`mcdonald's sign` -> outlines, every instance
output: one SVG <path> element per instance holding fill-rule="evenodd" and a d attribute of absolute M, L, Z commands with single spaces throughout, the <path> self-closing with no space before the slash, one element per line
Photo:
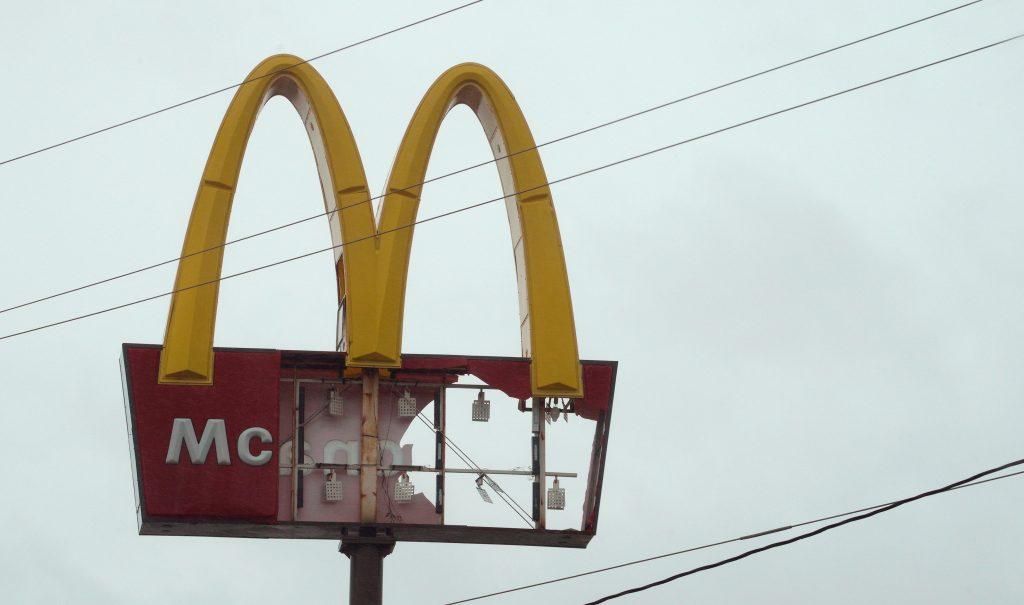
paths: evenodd
<path fill-rule="evenodd" d="M 512 93 L 494 72 L 478 64 L 461 64 L 443 73 L 428 89 L 406 129 L 375 218 L 360 154 L 340 104 L 319 72 L 295 56 L 277 55 L 260 63 L 237 90 L 216 134 L 189 219 L 162 345 L 123 345 L 122 370 L 141 534 L 338 538 L 354 528 L 379 527 L 397 539 L 585 546 L 596 530 L 616 363 L 579 360 L 568 278 L 554 205 L 533 136 Z M 262 105 L 278 94 L 287 98 L 299 113 L 314 151 L 334 248 L 338 299 L 337 352 L 219 349 L 213 346 L 223 253 L 234 194 L 249 137 Z M 438 130 L 447 112 L 459 103 L 473 109 L 492 148 L 505 197 L 518 281 L 522 358 L 401 354 L 403 318 L 411 246 L 424 178 Z M 485 388 L 509 399 L 515 411 L 532 415 L 532 471 L 461 469 L 446 466 L 448 402 L 468 375 L 479 380 L 481 406 Z M 461 471 L 492 481 L 491 474 L 525 474 L 533 481 L 532 528 L 462 527 L 456 532 L 445 519 L 445 478 Z M 594 426 L 589 467 L 579 473 L 547 469 L 545 462 L 545 421 L 560 414 Z M 545 499 L 550 479 L 581 477 L 581 520 L 577 529 L 548 529 Z M 432 416 L 436 442 L 430 465 L 413 465 L 411 447 L 401 440 L 413 418 Z M 416 492 L 408 474 L 433 474 L 432 489 Z"/>

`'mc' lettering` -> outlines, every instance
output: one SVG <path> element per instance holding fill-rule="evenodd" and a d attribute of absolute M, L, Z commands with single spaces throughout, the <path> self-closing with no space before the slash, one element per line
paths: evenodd
<path fill-rule="evenodd" d="M 230 465 L 231 461 L 228 446 L 226 427 L 224 419 L 208 419 L 201 437 L 197 437 L 192 421 L 186 418 L 175 418 L 172 424 L 171 434 L 165 461 L 168 464 L 179 464 L 182 445 L 186 448 L 192 464 L 204 464 L 207 458 L 212 445 L 216 450 L 217 465 Z M 266 450 L 254 454 L 251 449 L 251 440 L 258 439 L 262 444 L 272 443 L 272 438 L 268 430 L 261 427 L 252 427 L 243 431 L 239 436 L 237 443 L 238 456 L 244 463 L 254 466 L 261 466 L 270 461 L 273 452 Z"/>
<path fill-rule="evenodd" d="M 243 431 L 238 438 L 237 446 L 239 458 L 245 463 L 254 466 L 261 466 L 269 462 L 272 456 L 272 450 L 264 450 L 257 454 L 253 454 L 250 448 L 252 439 L 259 439 L 260 443 L 268 444 L 273 441 L 271 434 L 267 429 L 260 427 L 252 427 Z"/>

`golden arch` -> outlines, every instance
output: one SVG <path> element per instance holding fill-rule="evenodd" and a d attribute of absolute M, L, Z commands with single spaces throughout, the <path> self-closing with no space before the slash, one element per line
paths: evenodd
<path fill-rule="evenodd" d="M 359 367 L 399 368 L 408 267 L 414 228 L 402 228 L 415 222 L 426 169 L 442 119 L 451 108 L 462 103 L 475 111 L 493 150 L 506 201 L 516 265 L 523 356 L 530 357 L 533 395 L 582 397 L 582 382 L 568 279 L 556 217 L 544 169 L 525 118 L 508 88 L 494 72 L 479 64 L 463 64 L 446 71 L 429 88 L 410 121 L 389 176 L 379 218 L 375 222 L 361 159 L 345 115 L 328 85 L 314 68 L 291 55 L 277 55 L 259 63 L 236 93 L 218 130 L 196 197 L 182 251 L 184 256 L 215 247 L 180 262 L 174 290 L 205 282 L 212 283 L 176 293 L 172 298 L 160 364 L 160 382 L 183 384 L 213 384 L 212 348 L 224 245 L 234 193 L 248 139 L 260 109 L 274 95 L 286 96 L 302 117 L 314 151 L 334 245 L 341 318 L 339 348 L 347 350 L 347 365 Z"/>

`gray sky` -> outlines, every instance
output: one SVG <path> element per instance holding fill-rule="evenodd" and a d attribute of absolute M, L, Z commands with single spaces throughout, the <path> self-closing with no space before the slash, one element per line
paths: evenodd
<path fill-rule="evenodd" d="M 1024 384 L 1022 152 L 1023 48 L 1016 43 L 554 188 L 584 358 L 620 360 L 600 532 L 586 551 L 402 543 L 385 563 L 387 601 L 440 602 L 719 540 L 906 496 L 1020 457 Z M 167 299 L 0 343 L 4 386 L 0 586 L 5 602 L 148 603 L 275 601 L 338 602 L 347 592 L 348 563 L 330 542 L 137 537 L 117 361 L 121 342 L 160 342 L 167 313 Z M 382 187 L 404 127 L 425 89 L 444 69 L 468 59 L 486 64 L 507 80 L 541 141 L 955 5 L 955 1 L 851 2 L 490 2 L 315 63 L 340 99 L 360 146 L 371 187 Z M 9 157 L 239 80 L 260 60 L 279 51 L 311 56 L 456 4 L 452 2 L 304 3 L 301 10 L 270 2 L 72 3 L 7 3 L 0 24 L 7 84 L 0 99 L 0 158 Z M 0 169 L 1 307 L 176 255 L 212 137 L 231 96 L 225 94 Z M 633 597 L 622 602 L 1011 603 L 1023 598 L 1020 504 L 1024 480 L 1011 479 L 942 496 Z M 931 23 L 542 151 L 549 178 L 562 176 L 1015 34 L 1024 22 L 1021 3 L 991 0 Z M 496 205 L 420 227 L 415 240 L 405 325 L 405 352 L 518 355 L 515 283 L 504 209 Z M 216 344 L 224 346 L 331 349 L 335 306 L 329 254 L 224 283 Z M 275 99 L 256 125 L 243 170 L 229 235 L 238 236 L 315 212 L 323 206 L 307 140 L 287 101 Z M 494 599 L 494 603 L 581 602 L 767 543 L 763 538 Z M 170 268 L 0 316 L 0 334 L 168 290 L 174 277 Z M 225 273 L 329 245 L 329 230 L 319 221 L 228 249 Z M 488 148 L 469 110 L 452 113 L 438 140 L 431 176 L 489 158 Z M 420 212 L 432 214 L 501 195 L 493 169 L 484 169 L 427 186 Z M 479 460 L 503 456 L 468 434 L 460 443 Z"/>

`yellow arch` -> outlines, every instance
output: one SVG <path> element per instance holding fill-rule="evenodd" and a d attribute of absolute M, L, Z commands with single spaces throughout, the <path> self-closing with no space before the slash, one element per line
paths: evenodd
<path fill-rule="evenodd" d="M 467 63 L 448 69 L 429 88 L 410 121 L 390 173 L 378 228 L 383 231 L 415 222 L 421 191 L 436 135 L 447 112 L 456 105 L 465 105 L 475 112 L 495 157 L 504 195 L 515 257 L 520 307 L 520 326 L 523 356 L 532 358 L 532 385 L 535 396 L 582 396 L 582 382 L 568 278 L 557 220 L 543 165 L 525 117 L 507 86 L 493 71 L 479 64 Z M 380 240 L 379 271 L 389 276 L 381 307 L 382 316 L 393 320 L 380 323 L 381 341 L 400 347 L 408 264 L 414 230 L 406 229 Z"/>
<path fill-rule="evenodd" d="M 200 182 L 182 249 L 182 256 L 213 248 L 210 252 L 191 256 L 180 262 L 175 282 L 175 291 L 198 283 L 214 283 L 176 293 L 172 298 L 160 364 L 160 382 L 185 384 L 211 384 L 213 375 L 212 347 L 216 316 L 223 252 L 232 203 L 244 153 L 259 111 L 270 98 L 280 95 L 289 99 L 302 119 L 314 150 L 327 211 L 358 204 L 344 212 L 329 215 L 334 245 L 374 235 L 374 218 L 370 204 L 359 204 L 369 196 L 362 162 L 346 118 L 330 88 L 317 71 L 294 56 L 278 55 L 261 62 L 248 76 L 233 98 L 219 128 Z M 373 242 L 369 240 L 349 246 L 345 251 L 353 259 L 366 257 L 359 266 L 371 266 Z M 342 247 L 335 248 L 339 268 Z M 339 296 L 343 289 L 339 270 Z"/>
<path fill-rule="evenodd" d="M 329 87 L 316 70 L 293 55 L 277 55 L 262 62 L 249 75 L 234 96 L 215 139 L 195 200 L 182 252 L 183 257 L 212 247 L 216 249 L 181 260 L 175 283 L 176 291 L 201 282 L 210 284 L 176 293 L 172 298 L 160 365 L 160 383 L 213 384 L 213 340 L 224 245 L 232 202 L 246 146 L 260 108 L 274 95 L 286 96 L 303 119 L 315 154 L 327 212 L 342 208 L 329 216 L 336 261 L 342 332 L 339 348 L 347 349 L 349 366 L 399 368 L 406 282 L 413 229 L 397 229 L 415 222 L 422 182 L 441 120 L 452 106 L 466 103 L 478 116 L 497 158 L 534 145 L 533 137 L 511 93 L 495 73 L 477 64 L 460 65 L 444 73 L 429 89 L 409 124 L 389 179 L 379 223 L 375 224 L 362 162 L 346 118 Z M 532 385 L 535 396 L 582 396 L 582 384 L 568 281 L 557 223 L 540 156 L 535 149 L 497 162 L 512 231 L 520 298 L 523 356 L 532 357 Z"/>

